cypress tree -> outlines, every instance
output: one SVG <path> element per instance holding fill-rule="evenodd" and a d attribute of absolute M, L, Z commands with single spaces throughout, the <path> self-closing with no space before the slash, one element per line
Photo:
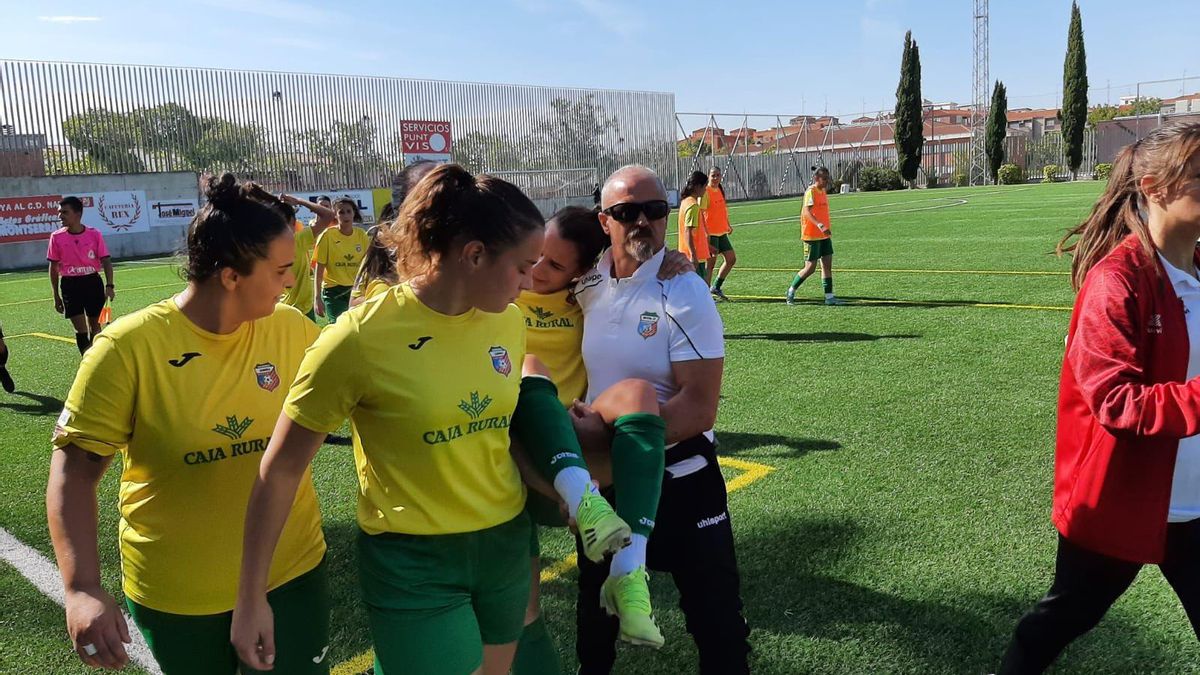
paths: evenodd
<path fill-rule="evenodd" d="M 1004 141 L 1007 134 L 1007 96 L 1005 84 L 997 80 L 994 87 L 986 128 L 985 146 L 989 164 L 989 170 L 994 183 L 998 183 L 998 172 L 1005 159 L 1005 152 Z"/>
<path fill-rule="evenodd" d="M 1081 17 L 1077 3 L 1073 2 L 1064 67 L 1063 84 L 1063 103 L 1061 112 L 1063 141 L 1068 166 L 1074 179 L 1082 162 L 1083 136 L 1087 121 L 1088 110 L 1087 95 L 1088 85 L 1086 69 L 1086 58 Z"/>
<path fill-rule="evenodd" d="M 895 130 L 894 139 L 897 153 L 898 169 L 902 177 L 911 182 L 916 178 L 921 162 L 924 141 L 923 132 L 923 114 L 920 81 L 921 77 L 919 47 L 908 30 L 905 38 L 900 77 L 896 93 L 896 105 L 894 117 Z"/>

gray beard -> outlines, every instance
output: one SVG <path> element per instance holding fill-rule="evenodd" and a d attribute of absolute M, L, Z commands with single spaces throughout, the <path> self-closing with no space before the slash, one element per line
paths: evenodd
<path fill-rule="evenodd" d="M 646 262 L 653 258 L 655 254 L 652 242 L 644 239 L 631 239 L 626 242 L 624 248 L 628 254 L 640 263 Z"/>

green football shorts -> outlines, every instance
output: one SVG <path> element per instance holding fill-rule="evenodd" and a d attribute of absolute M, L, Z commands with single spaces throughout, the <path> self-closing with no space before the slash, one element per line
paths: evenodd
<path fill-rule="evenodd" d="M 713 255 L 720 254 L 734 250 L 731 240 L 727 233 L 722 235 L 709 235 L 709 247 Z"/>
<path fill-rule="evenodd" d="M 524 511 L 511 521 L 480 531 L 445 535 L 359 534 L 357 547 L 363 600 L 366 606 L 376 656 L 375 675 L 410 673 L 459 675 L 473 671 L 482 665 L 483 645 L 501 645 L 517 641 L 523 631 L 525 611 L 530 589 L 529 554 L 531 522 Z"/>
<path fill-rule="evenodd" d="M 250 669 L 239 661 L 230 640 L 232 611 L 211 615 L 182 615 L 155 610 L 126 599 L 130 614 L 164 672 L 173 675 L 232 675 L 239 671 L 244 674 L 264 672 Z M 269 592 L 267 598 L 275 617 L 276 673 L 295 673 L 303 675 L 324 675 L 330 672 L 330 660 L 328 656 L 331 600 L 327 566 L 324 560 L 316 567 Z"/>
<path fill-rule="evenodd" d="M 804 261 L 817 261 L 821 258 L 827 255 L 832 256 L 834 252 L 831 238 L 825 238 L 825 239 L 809 241 L 807 240 L 803 241 L 804 249 Z"/>

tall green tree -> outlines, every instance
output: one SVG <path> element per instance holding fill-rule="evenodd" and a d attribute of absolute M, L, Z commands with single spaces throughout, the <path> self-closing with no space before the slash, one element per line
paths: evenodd
<path fill-rule="evenodd" d="M 323 159 L 331 181 L 337 185 L 354 186 L 379 184 L 391 173 L 377 147 L 377 127 L 370 117 L 365 116 L 353 122 L 336 121 L 327 128 L 306 130 L 300 137 L 309 154 Z"/>
<path fill-rule="evenodd" d="M 1093 127 L 1100 122 L 1111 120 L 1119 116 L 1157 114 L 1162 107 L 1161 99 L 1152 97 L 1139 99 L 1130 104 L 1118 106 L 1110 105 L 1098 105 L 1090 108 L 1088 114 L 1088 125 Z"/>
<path fill-rule="evenodd" d="M 924 142 L 923 131 L 923 115 L 921 91 L 921 69 L 918 45 L 908 30 L 905 36 L 901 67 L 900 78 L 896 92 L 895 125 L 894 139 L 897 152 L 898 170 L 902 177 L 911 182 L 915 180 L 921 163 Z"/>
<path fill-rule="evenodd" d="M 594 95 L 589 94 L 575 100 L 562 97 L 551 100 L 549 114 L 537 122 L 529 139 L 532 143 L 528 147 L 540 148 L 536 164 L 543 169 L 597 167 L 601 175 L 606 175 L 617 167 L 617 162 L 611 143 L 621 135 L 616 116 L 609 116 L 602 103 L 596 102 Z"/>
<path fill-rule="evenodd" d="M 72 158 L 72 169 L 88 168 L 87 172 L 130 173 L 152 170 L 187 170 L 199 172 L 249 172 L 264 164 L 266 153 L 263 129 L 257 125 L 242 125 L 216 117 L 198 117 L 184 106 L 173 102 L 147 108 L 139 108 L 126 113 L 95 109 L 66 118 L 61 128 L 72 148 L 84 154 Z"/>
<path fill-rule="evenodd" d="M 994 183 L 998 183 L 998 172 L 1005 159 L 1005 139 L 1007 135 L 1007 95 L 1005 85 L 1000 81 L 996 81 L 993 92 L 986 126 L 985 145 L 989 171 Z"/>
<path fill-rule="evenodd" d="M 530 168 L 527 160 L 521 150 L 522 146 L 520 137 L 488 133 L 476 130 L 468 133 L 460 139 L 455 139 L 452 148 L 452 156 L 454 161 L 473 173 L 480 173 L 490 171 L 516 171 Z"/>
<path fill-rule="evenodd" d="M 1073 2 L 1068 34 L 1067 49 L 1064 63 L 1063 86 L 1063 103 L 1061 113 L 1064 148 L 1069 168 L 1074 179 L 1082 162 L 1083 136 L 1088 120 L 1086 57 L 1081 17 L 1077 3 Z"/>
<path fill-rule="evenodd" d="M 62 124 L 63 134 L 72 147 L 83 151 L 92 164 L 109 173 L 138 173 L 146 171 L 146 166 L 138 151 L 140 133 L 136 124 L 125 114 L 99 108 L 68 116 Z"/>

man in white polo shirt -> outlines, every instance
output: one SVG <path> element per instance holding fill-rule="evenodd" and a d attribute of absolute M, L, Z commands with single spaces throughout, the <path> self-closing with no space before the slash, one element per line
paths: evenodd
<path fill-rule="evenodd" d="M 666 465 L 656 521 L 648 542 L 647 563 L 652 570 L 671 572 L 680 594 L 680 605 L 699 652 L 701 673 L 739 674 L 748 672 L 749 630 L 741 614 L 740 584 L 724 481 L 716 460 L 713 426 L 716 416 L 724 358 L 723 326 L 706 284 L 698 275 L 686 274 L 664 281 L 657 277 L 664 255 L 668 208 L 664 185 L 651 169 L 629 165 L 611 175 L 602 189 L 600 220 L 612 243 L 597 266 L 581 279 L 574 293 L 584 314 L 583 352 L 589 383 L 589 402 L 622 379 L 637 378 L 654 384 L 666 428 Z M 576 644 L 581 674 L 608 673 L 614 662 L 618 623 L 600 606 L 601 589 L 608 575 L 608 564 L 594 564 L 581 555 Z M 584 409 L 576 411 L 581 438 L 585 440 L 595 425 Z"/>

